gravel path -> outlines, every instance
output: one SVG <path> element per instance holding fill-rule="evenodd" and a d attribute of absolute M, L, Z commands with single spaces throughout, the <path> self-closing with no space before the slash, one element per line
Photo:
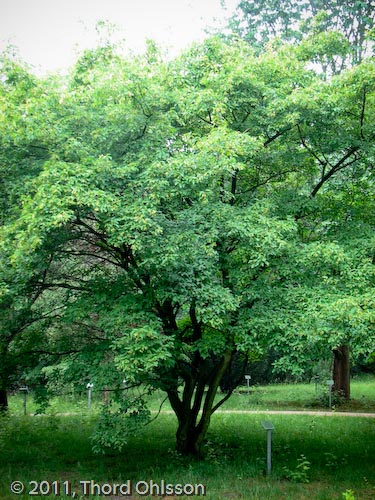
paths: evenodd
<path fill-rule="evenodd" d="M 342 417 L 352 417 L 375 418 L 375 412 L 370 413 L 358 412 L 342 412 L 332 411 L 288 410 L 217 410 L 214 414 L 245 414 L 262 415 L 266 414 L 271 415 L 296 415 L 319 416 L 333 417 L 337 416 Z M 81 413 L 70 412 L 65 413 L 56 413 L 56 416 L 77 416 Z M 173 410 L 162 410 L 159 414 L 174 414 Z M 32 414 L 31 412 L 30 416 L 46 417 L 49 414 Z M 159 412 L 151 410 L 151 414 L 155 414 Z"/>
<path fill-rule="evenodd" d="M 321 416 L 328 416 L 333 417 L 338 416 L 349 417 L 358 417 L 375 418 L 375 413 L 351 412 L 324 411 L 311 411 L 285 410 L 287 411 L 279 410 L 218 410 L 216 413 L 226 414 L 224 413 L 233 414 L 258 414 L 281 415 L 298 415 Z"/>

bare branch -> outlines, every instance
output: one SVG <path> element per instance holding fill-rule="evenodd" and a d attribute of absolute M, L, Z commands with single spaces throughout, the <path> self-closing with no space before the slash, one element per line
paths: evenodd
<path fill-rule="evenodd" d="M 151 423 L 157 419 L 161 412 L 162 408 L 162 407 L 167 399 L 168 399 L 168 397 L 167 395 L 161 403 L 158 411 L 155 417 L 150 420 L 150 421 L 145 424 L 146 425 L 150 424 Z"/>

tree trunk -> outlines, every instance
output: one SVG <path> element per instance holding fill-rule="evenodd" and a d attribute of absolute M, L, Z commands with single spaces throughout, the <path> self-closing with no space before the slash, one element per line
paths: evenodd
<path fill-rule="evenodd" d="M 1 349 L 0 350 L 0 413 L 8 411 L 8 400 L 7 393 L 8 381 L 8 377 L 9 367 L 7 361 L 7 348 L 0 345 Z"/>
<path fill-rule="evenodd" d="M 0 413 L 3 413 L 7 411 L 8 409 L 8 402 L 7 393 L 6 389 L 2 388 L 0 388 Z"/>
<path fill-rule="evenodd" d="M 201 433 L 199 431 L 196 426 L 188 421 L 191 419 L 187 419 L 183 422 L 180 422 L 177 430 L 176 437 L 176 447 L 177 451 L 183 455 L 187 456 L 189 455 L 193 456 L 200 457 L 202 452 L 202 447 L 203 441 L 205 436 Z"/>
<path fill-rule="evenodd" d="M 232 357 L 232 352 L 228 350 L 217 364 L 212 370 L 210 375 L 207 380 L 206 375 L 203 370 L 200 377 L 193 379 L 185 383 L 183 398 L 180 400 L 177 390 L 173 390 L 168 392 L 169 399 L 178 419 L 179 424 L 176 434 L 176 445 L 177 451 L 184 455 L 192 455 L 198 457 L 202 457 L 202 447 L 210 424 L 211 416 L 222 403 L 229 397 L 230 392 L 218 403 L 214 405 L 215 396 L 217 392 L 222 377 Z M 205 388 L 207 384 L 207 391 L 205 394 Z"/>
<path fill-rule="evenodd" d="M 350 398 L 350 363 L 349 346 L 340 346 L 333 350 L 334 357 L 333 372 L 333 382 L 334 380 L 333 391 L 338 393 L 347 400 L 351 399 Z"/>

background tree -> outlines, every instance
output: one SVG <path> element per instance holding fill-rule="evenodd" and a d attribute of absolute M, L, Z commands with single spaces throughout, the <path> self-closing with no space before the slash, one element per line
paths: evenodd
<path fill-rule="evenodd" d="M 361 62 L 373 50 L 373 34 L 375 4 L 371 1 L 349 2 L 322 2 L 313 0 L 305 2 L 273 1 L 260 4 L 250 1 L 240 2 L 236 14 L 232 19 L 231 24 L 233 30 L 254 47 L 264 51 L 267 43 L 280 39 L 292 44 L 298 44 L 301 56 L 314 63 L 316 71 L 320 68 L 322 78 L 327 78 Z M 338 346 L 333 351 L 333 376 L 336 388 L 348 398 L 350 393 L 349 382 L 349 355 L 348 346 Z M 366 90 L 363 89 L 364 108 Z"/>
<path fill-rule="evenodd" d="M 360 63 L 367 54 L 372 50 L 371 31 L 374 27 L 375 11 L 375 4 L 373 0 L 343 2 L 339 0 L 322 1 L 318 0 L 301 0 L 297 1 L 283 0 L 267 0 L 261 3 L 253 0 L 244 0 L 239 2 L 237 10 L 230 23 L 231 28 L 253 47 L 263 51 L 267 43 L 276 38 L 294 44 L 309 41 L 310 57 L 315 53 L 316 62 L 322 62 L 327 67 L 326 55 L 330 52 L 330 66 L 333 71 L 337 72 L 348 64 L 353 65 Z"/>

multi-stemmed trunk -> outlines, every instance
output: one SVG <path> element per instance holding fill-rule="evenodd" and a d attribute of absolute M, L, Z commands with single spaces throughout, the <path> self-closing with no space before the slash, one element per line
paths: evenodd
<path fill-rule="evenodd" d="M 231 395 L 227 394 L 222 400 L 215 404 L 215 397 L 222 377 L 230 362 L 232 356 L 232 352 L 228 350 L 208 371 L 203 360 L 200 364 L 200 368 L 194 376 L 185 375 L 183 393 L 180 398 L 177 388 L 168 390 L 168 396 L 173 409 L 175 411 L 178 421 L 178 426 L 176 434 L 176 443 L 177 451 L 184 455 L 201 456 L 203 444 L 210 424 L 211 416 L 222 403 Z"/>

